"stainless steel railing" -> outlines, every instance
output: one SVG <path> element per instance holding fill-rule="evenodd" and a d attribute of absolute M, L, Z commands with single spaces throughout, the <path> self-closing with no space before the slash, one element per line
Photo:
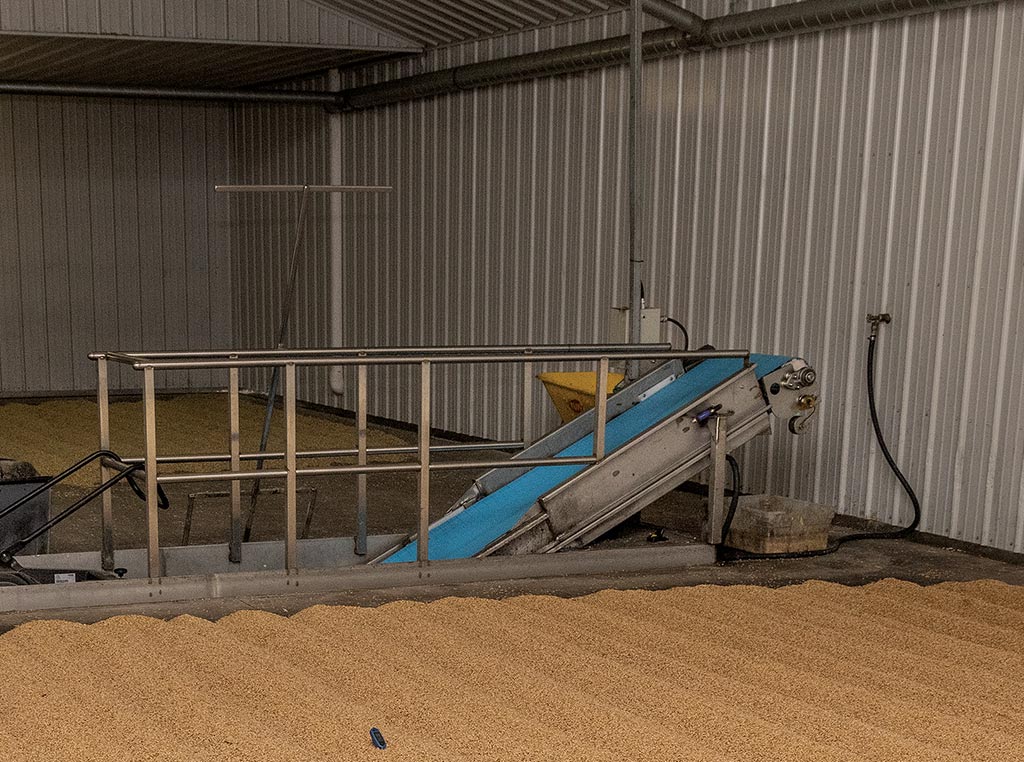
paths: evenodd
<path fill-rule="evenodd" d="M 605 457 L 609 363 L 613 360 L 702 360 L 716 358 L 750 359 L 748 351 L 674 351 L 667 345 L 589 345 L 357 348 L 289 350 L 235 350 L 192 352 L 100 352 L 89 355 L 97 363 L 100 448 L 110 449 L 109 362 L 127 365 L 142 373 L 145 434 L 145 456 L 125 459 L 127 463 L 144 465 L 147 487 L 147 556 L 149 577 L 160 577 L 159 517 L 156 487 L 163 483 L 230 482 L 231 516 L 230 559 L 237 562 L 241 560 L 242 529 L 240 481 L 281 477 L 286 483 L 285 567 L 290 570 L 298 569 L 297 538 L 297 484 L 299 477 L 345 474 L 357 475 L 357 553 L 366 553 L 368 473 L 419 472 L 417 561 L 428 561 L 430 471 L 594 464 Z M 501 363 L 522 365 L 522 441 L 436 446 L 430 445 L 432 375 L 435 364 Z M 593 452 L 590 456 L 572 457 L 519 458 L 504 462 L 485 460 L 433 463 L 432 454 L 530 447 L 533 441 L 531 427 L 535 363 L 593 362 L 597 373 L 596 405 Z M 157 456 L 156 397 L 155 375 L 160 370 L 228 369 L 228 454 Z M 338 450 L 299 451 L 296 432 L 297 406 L 296 368 L 306 366 L 355 366 L 357 379 L 357 448 Z M 367 448 L 368 366 L 411 365 L 419 367 L 418 443 L 413 447 Z M 281 452 L 240 453 L 239 374 L 240 368 L 279 368 L 284 374 L 285 451 Z M 103 494 L 102 553 L 104 568 L 113 568 L 114 552 L 112 502 L 109 493 Z M 159 465 L 219 462 L 230 464 L 228 470 L 201 473 L 159 474 Z M 300 458 L 355 456 L 354 465 L 299 468 Z M 283 468 L 241 471 L 242 461 L 284 460 Z M 396 463 L 368 463 L 370 455 L 416 454 L 416 460 Z M 104 481 L 109 466 L 100 464 Z"/>

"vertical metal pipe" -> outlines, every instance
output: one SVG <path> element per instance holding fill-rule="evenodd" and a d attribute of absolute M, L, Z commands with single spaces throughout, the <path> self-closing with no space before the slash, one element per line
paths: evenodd
<path fill-rule="evenodd" d="M 643 270 L 643 257 L 640 215 L 642 211 L 642 181 L 640 161 L 643 127 L 642 109 L 643 63 L 642 39 L 643 29 L 643 13 L 642 0 L 631 0 L 630 57 L 630 84 L 628 140 L 629 196 L 629 241 L 628 245 L 629 261 L 629 343 L 639 344 L 641 339 L 641 297 Z M 627 378 L 634 381 L 639 375 L 639 361 L 630 359 L 627 363 Z"/>
<path fill-rule="evenodd" d="M 99 449 L 110 450 L 109 393 L 109 371 L 106 357 L 100 357 L 97 362 L 97 400 L 99 416 Z M 114 544 L 112 498 L 111 490 L 105 490 L 102 495 L 101 542 L 101 565 L 104 570 L 111 571 L 114 567 Z M 102 457 L 100 463 L 101 484 L 106 482 L 112 475 L 111 470 L 103 464 Z"/>
<path fill-rule="evenodd" d="M 329 278 L 330 340 L 332 347 L 344 346 L 343 292 L 344 288 L 343 269 L 343 199 L 340 193 L 330 193 L 328 202 L 329 206 L 330 256 Z M 329 184 L 343 185 L 342 151 L 342 115 L 339 110 L 328 114 L 329 140 Z M 343 366 L 336 366 L 329 369 L 329 382 L 331 391 L 338 395 L 345 395 L 345 376 Z M 328 86 L 330 91 L 335 92 L 341 90 L 341 78 L 339 70 L 335 68 L 329 72 Z"/>
<path fill-rule="evenodd" d="M 146 492 L 147 514 L 147 548 L 148 576 L 153 579 L 161 576 L 160 552 L 159 547 L 157 442 L 155 400 L 155 370 L 148 366 L 144 371 L 144 400 Z"/>
<path fill-rule="evenodd" d="M 417 561 L 424 562 L 429 559 L 429 511 L 430 491 L 429 468 L 430 464 L 431 388 L 431 361 L 423 361 L 421 365 L 420 392 L 421 390 L 419 433 L 419 526 L 417 542 Z"/>
<path fill-rule="evenodd" d="M 534 382 L 533 373 L 533 362 L 527 361 L 523 365 L 522 433 L 521 437 L 524 449 L 530 446 L 533 442 L 532 426 L 533 414 L 533 386 Z"/>
<path fill-rule="evenodd" d="M 599 459 L 604 458 L 606 447 L 607 402 L 608 394 L 608 382 L 609 360 L 606 356 L 597 361 L 597 378 L 595 402 L 596 416 L 594 435 L 594 458 Z"/>
<path fill-rule="evenodd" d="M 287 476 L 286 481 L 286 525 L 285 548 L 285 567 L 289 570 L 298 569 L 297 548 L 297 461 L 296 452 L 297 448 L 296 437 L 296 367 L 294 363 L 290 363 L 285 366 L 285 381 L 284 385 L 285 399 L 285 421 L 286 437 L 285 456 Z"/>
<path fill-rule="evenodd" d="M 301 248 L 304 237 L 304 228 L 310 194 L 305 186 L 301 194 L 300 205 L 296 222 L 296 231 L 289 263 L 289 278 L 285 294 L 279 323 L 276 348 L 283 349 L 286 340 L 295 298 Z M 280 375 L 280 367 L 273 367 L 260 442 L 259 453 L 267 450 L 274 407 L 276 399 Z M 261 483 L 257 478 L 253 483 L 249 503 L 249 508 L 244 535 L 246 542 L 250 539 L 257 506 Z M 256 466 L 257 471 L 262 469 L 264 461 L 258 460 Z"/>
<path fill-rule="evenodd" d="M 367 366 L 362 364 L 357 367 L 357 465 L 365 465 L 367 461 L 367 411 L 368 401 L 367 378 Z M 357 477 L 357 529 L 355 541 L 355 554 L 364 556 L 367 552 L 367 515 L 368 507 L 367 484 L 367 474 L 361 472 Z"/>
<path fill-rule="evenodd" d="M 231 470 L 235 472 L 240 471 L 240 416 L 239 393 L 239 368 L 229 368 L 229 446 Z M 230 486 L 231 512 L 230 517 L 229 560 L 232 563 L 240 563 L 243 532 L 241 509 L 241 483 L 237 480 L 232 480 Z"/>

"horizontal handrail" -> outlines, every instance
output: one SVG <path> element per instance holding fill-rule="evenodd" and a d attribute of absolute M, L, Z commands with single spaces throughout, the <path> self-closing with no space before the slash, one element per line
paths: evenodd
<path fill-rule="evenodd" d="M 108 354 L 106 359 L 129 364 L 137 370 L 181 370 L 273 367 L 285 365 L 303 366 L 416 365 L 426 362 L 434 364 L 470 364 L 524 362 L 564 362 L 568 361 L 595 362 L 604 358 L 664 361 L 677 360 L 738 359 L 749 362 L 750 351 L 728 350 L 702 351 L 637 351 L 621 352 L 609 350 L 575 353 L 554 353 L 464 354 L 365 356 L 338 355 L 313 357 L 297 355 L 265 356 L 233 359 L 155 360 Z"/>
<path fill-rule="evenodd" d="M 508 354 L 544 352 L 562 352 L 566 353 L 603 351 L 607 350 L 617 354 L 637 351 L 670 350 L 672 345 L 665 343 L 631 344 L 610 343 L 588 344 L 527 344 L 505 345 L 478 345 L 460 346 L 456 348 L 431 346 L 354 347 L 235 350 L 159 351 L 154 352 L 121 350 L 89 353 L 89 358 L 93 360 L 118 357 L 141 359 L 195 359 L 300 356 L 306 357 L 351 355 L 356 356 L 401 355 L 415 354 L 421 356 L 443 354 Z"/>
<path fill-rule="evenodd" d="M 475 470 L 490 468 L 552 467 L 593 464 L 599 460 L 592 456 L 525 459 L 506 461 L 461 461 L 423 464 L 419 461 L 295 469 L 296 476 L 321 476 L 384 472 L 417 472 L 425 468 L 430 471 Z M 276 470 L 248 471 L 232 471 L 186 474 L 168 474 L 158 476 L 157 483 L 189 483 L 245 480 L 271 478 L 288 478 L 289 470 Z"/>
<path fill-rule="evenodd" d="M 502 441 L 452 445 L 434 445 L 429 449 L 433 453 L 448 453 L 519 449 L 523 448 L 523 443 L 519 441 Z M 200 454 L 179 456 L 157 456 L 156 461 L 160 465 L 176 464 L 229 462 L 232 456 L 228 454 Z M 296 451 L 296 458 L 356 457 L 360 454 L 358 448 L 346 449 L 303 451 Z M 418 452 L 419 448 L 415 446 L 402 446 L 383 448 L 369 448 L 365 451 L 367 455 L 388 455 L 411 454 Z M 241 461 L 279 460 L 286 458 L 286 452 L 245 453 L 238 456 Z M 144 457 L 123 458 L 122 463 L 133 464 L 142 464 L 146 461 Z"/>

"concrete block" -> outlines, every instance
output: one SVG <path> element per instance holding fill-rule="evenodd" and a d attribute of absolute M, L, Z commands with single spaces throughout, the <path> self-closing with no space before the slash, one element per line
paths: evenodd
<path fill-rule="evenodd" d="M 728 535 L 724 541 L 727 546 L 753 553 L 778 553 L 799 552 L 824 549 L 827 545 L 829 531 L 835 512 L 835 507 L 773 495 L 741 496 Z"/>
<path fill-rule="evenodd" d="M 0 458 L 0 481 L 22 481 L 36 478 L 38 474 L 32 463 L 4 458 Z"/>

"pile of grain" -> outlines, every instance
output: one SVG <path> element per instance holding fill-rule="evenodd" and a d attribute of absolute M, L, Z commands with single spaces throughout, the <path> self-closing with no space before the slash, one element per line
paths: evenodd
<path fill-rule="evenodd" d="M 991 581 L 923 587 L 887 580 L 861 589 L 815 582 L 776 591 L 753 587 L 697 587 L 658 592 L 608 591 L 574 600 L 529 596 L 506 600 L 448 599 L 428 604 L 400 602 L 374 609 L 316 607 L 289 618 L 244 611 L 214 624 L 187 616 L 168 622 L 128 616 L 89 626 L 60 622 L 33 622 L 0 638 L 6 698 L 0 743 L 8 760 L 237 760 L 241 761 L 438 760 L 1005 760 L 1024 758 L 1024 716 L 1019 707 L 1024 676 L 1024 590 Z M 368 730 L 379 726 L 390 744 L 384 752 L 371 747 Z"/>
<path fill-rule="evenodd" d="M 98 415 L 96 402 L 70 398 L 31 403 L 7 403 L 0 405 L 0 456 L 31 462 L 41 474 L 54 475 L 98 448 Z M 192 394 L 157 400 L 158 454 L 169 455 L 228 453 L 228 398 L 222 394 Z M 304 412 L 297 418 L 297 439 L 300 450 L 348 449 L 356 447 L 356 433 L 352 422 Z M 143 456 L 144 452 L 144 416 L 141 402 L 113 402 L 111 406 L 111 447 L 123 457 Z M 240 406 L 241 452 L 257 452 L 265 411 L 264 403 L 243 397 Z M 371 428 L 368 437 L 369 447 L 391 447 L 406 444 L 401 439 L 377 428 Z M 284 447 L 284 415 L 278 409 L 274 414 L 269 449 L 281 451 Z M 83 487 L 98 482 L 98 469 L 88 468 L 68 480 L 68 484 Z M 162 467 L 161 471 L 222 470 L 225 464 Z M 340 460 L 305 460 L 303 466 L 322 466 Z"/>

